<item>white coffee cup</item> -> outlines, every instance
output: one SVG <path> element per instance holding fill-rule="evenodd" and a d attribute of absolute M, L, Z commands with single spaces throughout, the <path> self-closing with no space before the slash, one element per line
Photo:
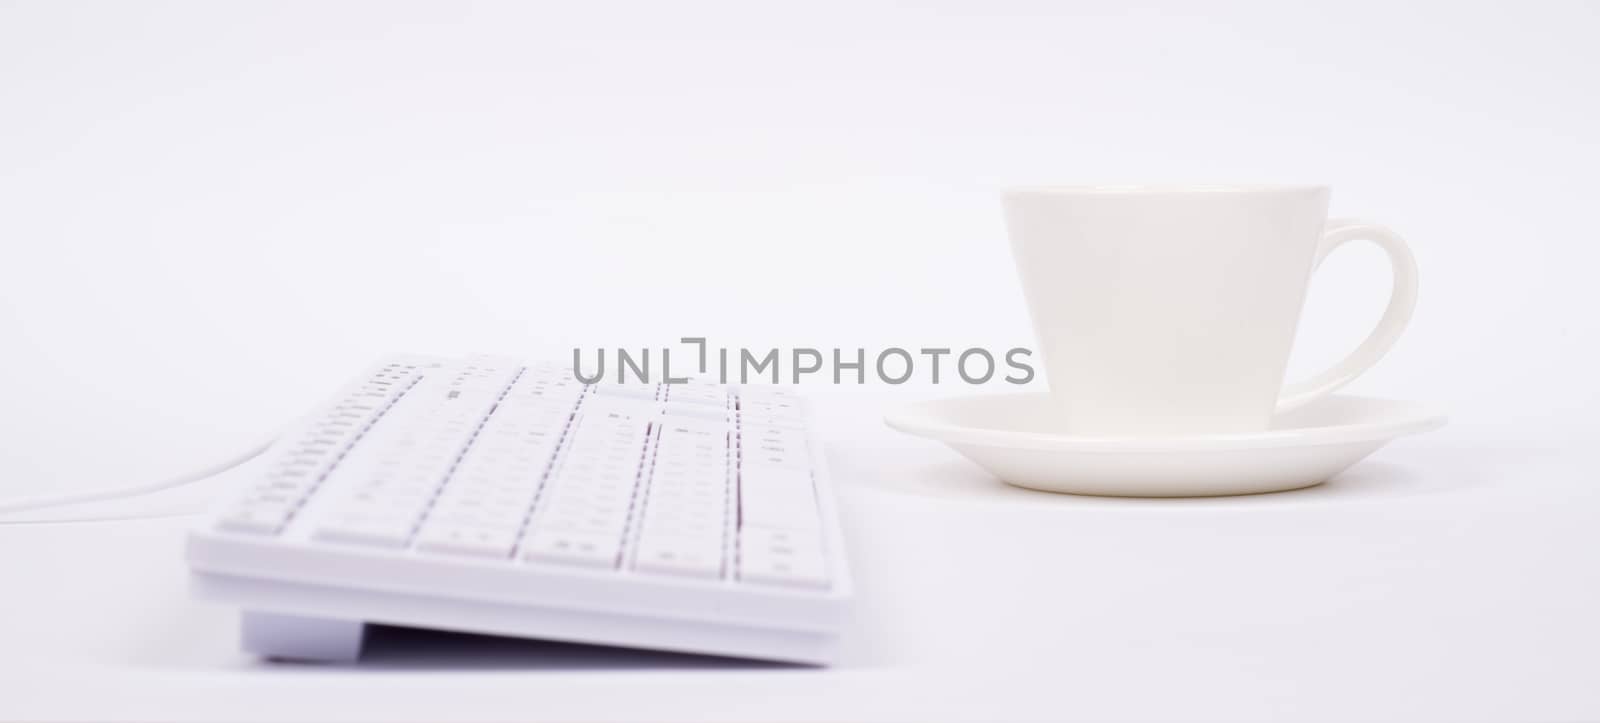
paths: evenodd
<path fill-rule="evenodd" d="M 1096 436 L 1138 436 L 1265 431 L 1274 414 L 1330 394 L 1372 366 L 1393 345 L 1411 317 L 1416 298 L 1417 270 L 1411 251 L 1398 235 L 1378 225 L 1326 219 L 1329 189 L 1317 186 L 1070 186 L 1015 189 L 1003 197 L 1014 256 L 1042 355 L 1051 394 L 1061 414 L 1062 432 Z M 1311 273 L 1337 247 L 1354 239 L 1373 241 L 1387 252 L 1394 274 L 1388 307 L 1373 333 L 1344 360 L 1304 382 L 1283 386 L 1285 371 Z"/>

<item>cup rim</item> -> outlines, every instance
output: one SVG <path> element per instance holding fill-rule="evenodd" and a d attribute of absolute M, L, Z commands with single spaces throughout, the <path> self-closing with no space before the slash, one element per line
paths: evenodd
<path fill-rule="evenodd" d="M 1255 184 L 1211 183 L 1163 183 L 1159 184 L 1070 184 L 1019 186 L 1005 189 L 1004 195 L 1081 196 L 1086 195 L 1119 196 L 1199 195 L 1228 194 L 1291 194 L 1328 192 L 1329 186 L 1322 184 Z"/>

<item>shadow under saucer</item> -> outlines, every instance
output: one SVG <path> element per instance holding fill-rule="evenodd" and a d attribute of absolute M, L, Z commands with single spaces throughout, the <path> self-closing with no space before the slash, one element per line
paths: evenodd
<path fill-rule="evenodd" d="M 1088 506 L 1144 507 L 1213 509 L 1219 506 L 1252 507 L 1358 502 L 1451 492 L 1483 483 L 1486 478 L 1481 467 L 1455 454 L 1447 471 L 1441 471 L 1436 460 L 1429 460 L 1429 474 L 1422 474 L 1420 465 L 1406 463 L 1407 454 L 1399 450 L 1390 453 L 1391 460 L 1363 461 L 1320 484 L 1292 490 L 1244 495 L 1201 497 L 1157 497 L 1143 498 L 1082 495 L 1031 490 L 1006 484 L 973 463 L 930 443 L 889 450 L 844 444 L 829 446 L 830 467 L 841 488 L 956 502 L 1037 507 L 1082 508 Z"/>

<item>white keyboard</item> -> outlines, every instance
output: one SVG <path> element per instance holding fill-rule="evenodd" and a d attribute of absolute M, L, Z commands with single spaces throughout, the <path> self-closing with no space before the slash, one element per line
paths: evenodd
<path fill-rule="evenodd" d="M 581 384 L 563 364 L 524 365 L 502 360 L 399 357 L 377 364 L 277 442 L 256 464 L 240 470 L 242 487 L 189 537 L 188 557 L 198 595 L 244 607 L 244 646 L 253 653 L 278 658 L 350 660 L 358 656 L 365 622 L 823 664 L 830 663 L 852 591 L 831 491 L 803 402 L 783 388 L 708 384 Z"/>

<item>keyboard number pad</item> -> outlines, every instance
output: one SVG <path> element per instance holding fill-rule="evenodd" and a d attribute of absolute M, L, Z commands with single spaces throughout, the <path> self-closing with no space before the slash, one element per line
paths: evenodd
<path fill-rule="evenodd" d="M 642 572 L 708 578 L 722 576 L 728 515 L 729 481 L 728 429 L 724 423 L 671 417 L 664 419 L 657 443 L 646 501 L 634 557 L 634 569 Z"/>
<path fill-rule="evenodd" d="M 484 424 L 475 441 L 432 506 L 418 534 L 417 548 L 422 552 L 504 559 L 510 556 L 528 512 L 569 422 L 574 402 L 549 400 L 543 397 L 512 397 L 508 395 Z"/>
<path fill-rule="evenodd" d="M 650 416 L 618 410 L 593 410 L 582 414 L 569 447 L 565 450 L 554 474 L 541 494 L 520 553 L 524 560 L 602 568 L 615 568 L 620 558 L 621 544 L 629 519 L 640 466 L 648 436 Z"/>

